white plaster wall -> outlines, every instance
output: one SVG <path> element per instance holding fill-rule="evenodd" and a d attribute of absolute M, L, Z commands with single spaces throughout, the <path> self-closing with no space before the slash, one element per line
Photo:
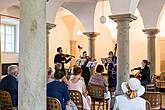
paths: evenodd
<path fill-rule="evenodd" d="M 144 28 L 142 19 L 140 13 L 139 14 L 138 10 L 136 10 L 135 15 L 136 17 L 137 15 L 137 20 L 131 22 L 130 25 L 131 29 L 130 27 L 130 69 L 135 68 L 133 67 L 141 66 L 141 60 L 146 59 L 147 59 L 147 38 L 145 34 L 145 33 L 142 32 L 143 27 Z"/>
<path fill-rule="evenodd" d="M 46 17 L 48 23 L 54 23 L 56 16 L 57 12 L 59 8 L 64 2 L 65 1 L 67 0 L 49 0 L 46 4 L 46 15 L 47 19 Z"/>
<path fill-rule="evenodd" d="M 86 35 L 83 35 L 83 33 L 85 30 L 81 22 L 77 19 L 75 23 L 74 32 L 73 31 L 73 36 L 72 40 L 76 40 L 77 41 L 76 54 L 76 59 L 77 59 L 81 56 L 83 51 L 87 51 L 88 50 L 87 46 L 88 48 L 87 43 L 88 45 L 88 39 Z M 84 48 L 80 50 L 78 48 L 78 45 L 80 45 Z M 78 34 L 78 30 L 80 33 L 81 34 Z"/>
<path fill-rule="evenodd" d="M 17 52 L 17 54 L 13 53 L 2 53 L 2 64 L 5 63 L 18 63 L 18 59 L 19 55 Z"/>
<path fill-rule="evenodd" d="M 86 3 L 75 3 L 77 2 L 73 3 L 74 2 L 70 3 L 64 3 L 62 6 L 67 9 L 69 10 L 76 15 L 76 16 L 83 24 L 86 31 L 87 32 L 93 32 L 94 30 L 94 21 L 93 23 L 94 19 L 94 16 L 96 4 L 96 2 Z"/>
<path fill-rule="evenodd" d="M 153 0 L 140 0 L 138 7 L 139 10 L 143 19 L 144 24 L 144 28 L 153 28 L 158 27 L 157 23 L 159 19 L 160 14 L 165 2 L 165 0 L 155 0 L 157 1 Z"/>
<path fill-rule="evenodd" d="M 102 58 L 108 57 L 109 50 L 110 51 L 114 51 L 114 45 L 112 41 L 112 36 L 110 30 L 104 25 L 100 24 L 99 27 L 99 31 L 100 35 L 96 37 L 96 45 L 95 43 L 96 47 L 94 48 L 96 48 L 95 52 L 96 50 L 96 58 L 98 62 L 98 63 L 102 64 L 101 59 Z"/>
<path fill-rule="evenodd" d="M 57 55 L 57 51 L 56 51 L 58 47 L 62 47 L 63 48 L 63 52 L 66 53 L 70 53 L 70 48 L 69 39 L 69 35 L 68 30 L 65 25 L 63 21 L 59 18 L 56 19 L 57 25 L 57 26 L 50 31 L 49 40 L 49 65 L 50 67 L 54 67 L 54 57 L 56 53 Z"/>

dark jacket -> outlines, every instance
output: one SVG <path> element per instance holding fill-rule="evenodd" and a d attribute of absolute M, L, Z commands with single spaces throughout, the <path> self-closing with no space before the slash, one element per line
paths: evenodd
<path fill-rule="evenodd" d="M 58 81 L 54 81 L 47 84 L 47 95 L 48 97 L 52 97 L 56 98 L 60 101 L 62 108 L 62 110 L 66 110 L 66 105 L 67 103 L 70 99 L 70 97 L 67 85 L 66 85 L 63 83 Z"/>
<path fill-rule="evenodd" d="M 11 95 L 13 106 L 16 107 L 18 106 L 18 83 L 17 79 L 13 76 L 11 75 L 7 75 L 7 76 L 3 78 L 0 82 L 0 90 L 4 90 L 9 92 Z"/>
<path fill-rule="evenodd" d="M 150 84 L 149 83 L 151 82 L 150 75 L 150 68 L 147 66 L 143 67 L 145 68 L 138 67 L 133 69 L 136 70 L 140 70 L 141 75 L 142 75 L 141 81 L 142 85 Z M 145 84 L 143 84 L 143 83 L 144 83 Z"/>
<path fill-rule="evenodd" d="M 64 64 L 69 62 L 71 59 L 72 58 L 66 59 L 64 55 L 56 54 L 54 58 L 54 64 L 57 63 L 61 63 L 62 65 L 62 70 L 65 74 L 65 69 Z"/>

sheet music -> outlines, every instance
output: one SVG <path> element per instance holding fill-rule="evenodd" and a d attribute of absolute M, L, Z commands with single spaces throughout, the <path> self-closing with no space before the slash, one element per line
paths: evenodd
<path fill-rule="evenodd" d="M 80 66 L 84 65 L 85 61 L 85 59 L 77 59 L 76 62 L 77 65 Z"/>
<path fill-rule="evenodd" d="M 108 63 L 113 63 L 112 60 L 112 58 L 101 58 L 101 60 L 103 64 Z"/>
<path fill-rule="evenodd" d="M 112 58 L 107 58 L 107 63 L 113 63 L 112 60 Z"/>
<path fill-rule="evenodd" d="M 92 68 L 90 67 L 95 67 L 97 63 L 97 61 L 89 61 L 86 66 L 87 67 Z"/>
<path fill-rule="evenodd" d="M 107 63 L 107 58 L 101 58 L 101 60 L 103 64 Z"/>

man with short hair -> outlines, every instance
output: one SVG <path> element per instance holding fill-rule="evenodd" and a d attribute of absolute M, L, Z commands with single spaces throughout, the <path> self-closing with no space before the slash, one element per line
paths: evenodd
<path fill-rule="evenodd" d="M 8 75 L 1 80 L 0 83 L 0 90 L 4 90 L 9 92 L 11 96 L 13 105 L 13 107 L 17 107 L 18 105 L 18 82 L 17 78 L 18 74 L 18 66 L 16 65 L 10 65 L 8 68 Z"/>
<path fill-rule="evenodd" d="M 54 60 L 54 64 L 59 63 L 60 63 L 62 64 L 62 68 L 61 69 L 64 73 L 65 75 L 65 68 L 64 64 L 66 63 L 66 64 L 71 61 L 71 57 L 70 55 L 67 59 L 66 56 L 63 52 L 62 47 L 58 47 L 57 50 L 58 54 L 55 55 Z"/>

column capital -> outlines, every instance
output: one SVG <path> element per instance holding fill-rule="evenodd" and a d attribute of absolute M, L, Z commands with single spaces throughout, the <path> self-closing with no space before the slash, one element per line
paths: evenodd
<path fill-rule="evenodd" d="M 48 23 L 46 23 L 47 29 L 48 31 L 57 26 L 55 25 L 57 24 Z"/>
<path fill-rule="evenodd" d="M 159 33 L 161 31 L 159 29 L 155 28 L 151 29 L 143 29 L 142 31 L 146 34 L 152 37 L 152 36 L 157 37 L 155 35 Z"/>
<path fill-rule="evenodd" d="M 97 32 L 83 32 L 83 34 L 88 36 L 89 37 L 96 37 L 101 34 Z"/>
<path fill-rule="evenodd" d="M 132 22 L 132 21 L 137 19 L 137 17 L 132 14 L 118 14 L 116 15 L 110 15 L 109 18 L 116 22 L 121 21 L 128 21 Z"/>

